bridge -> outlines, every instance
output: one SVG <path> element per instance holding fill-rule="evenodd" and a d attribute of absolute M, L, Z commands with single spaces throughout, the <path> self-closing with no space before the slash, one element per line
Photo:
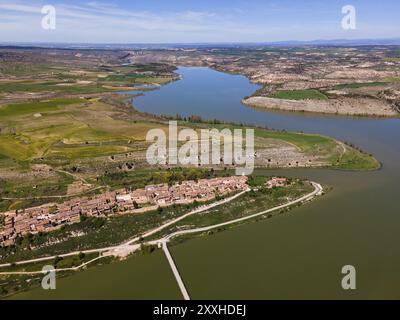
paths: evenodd
<path fill-rule="evenodd" d="M 185 300 L 190 300 L 190 297 L 185 286 L 183 281 L 175 264 L 167 246 L 167 242 L 168 241 L 165 240 L 161 241 L 161 243 L 162 249 L 165 254 L 170 265 L 177 282 L 183 296 Z"/>

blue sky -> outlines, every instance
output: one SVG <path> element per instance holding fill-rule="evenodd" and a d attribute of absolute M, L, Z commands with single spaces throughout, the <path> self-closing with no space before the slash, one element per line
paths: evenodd
<path fill-rule="evenodd" d="M 187 43 L 210 42 L 261 42 L 291 40 L 385 38 L 400 38 L 400 0 L 324 0 L 187 0 L 136 0 L 120 1 L 103 0 L 95 1 L 63 0 L 32 0 L 28 1 L 18 0 L 0 0 L 0 42 L 69 42 L 92 43 Z M 342 6 L 351 4 L 356 8 L 357 26 L 356 30 L 343 30 L 341 26 L 342 14 Z M 43 30 L 41 26 L 41 9 L 43 5 L 53 5 L 56 9 L 56 30 Z"/>

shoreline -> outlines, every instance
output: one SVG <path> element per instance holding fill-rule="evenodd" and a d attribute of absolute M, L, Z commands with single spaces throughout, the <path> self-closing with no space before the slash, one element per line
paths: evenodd
<path fill-rule="evenodd" d="M 260 96 L 252 96 L 241 100 L 242 104 L 248 107 L 252 107 L 261 110 L 275 110 L 302 113 L 334 115 L 351 117 L 378 118 L 400 118 L 400 114 L 391 109 L 376 110 L 371 108 L 363 111 L 351 110 L 350 102 L 344 102 L 349 105 L 345 107 L 334 105 L 340 103 L 340 101 L 330 100 L 293 100 L 272 98 Z"/>
<path fill-rule="evenodd" d="M 262 111 L 276 110 L 300 113 L 318 114 L 333 115 L 349 117 L 379 118 L 392 119 L 400 118 L 400 114 L 393 110 L 385 110 L 379 111 L 367 110 L 366 112 L 352 111 L 341 111 L 339 106 L 336 110 L 332 100 L 292 100 L 271 98 L 259 96 L 252 96 L 254 97 L 245 98 L 241 101 L 243 105 L 261 110 Z"/>

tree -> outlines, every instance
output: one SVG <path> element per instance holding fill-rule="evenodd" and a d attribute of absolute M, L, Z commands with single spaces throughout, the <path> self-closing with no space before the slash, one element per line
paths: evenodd
<path fill-rule="evenodd" d="M 53 261 L 54 266 L 57 266 L 58 263 L 63 260 L 63 258 L 58 256 L 57 255 L 54 259 L 54 263 Z"/>

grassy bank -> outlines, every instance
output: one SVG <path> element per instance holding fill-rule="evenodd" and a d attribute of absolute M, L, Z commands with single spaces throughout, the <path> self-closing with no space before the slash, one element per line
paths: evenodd
<path fill-rule="evenodd" d="M 270 98 L 282 99 L 293 100 L 308 100 L 306 99 L 315 100 L 327 100 L 328 98 L 323 94 L 319 91 L 314 89 L 307 89 L 305 90 L 283 90 L 277 91 L 269 95 Z"/>
<path fill-rule="evenodd" d="M 364 83 L 352 83 L 336 85 L 334 88 L 337 89 L 341 90 L 342 89 L 356 89 L 365 87 L 384 86 L 388 84 L 387 82 L 368 82 Z"/>

